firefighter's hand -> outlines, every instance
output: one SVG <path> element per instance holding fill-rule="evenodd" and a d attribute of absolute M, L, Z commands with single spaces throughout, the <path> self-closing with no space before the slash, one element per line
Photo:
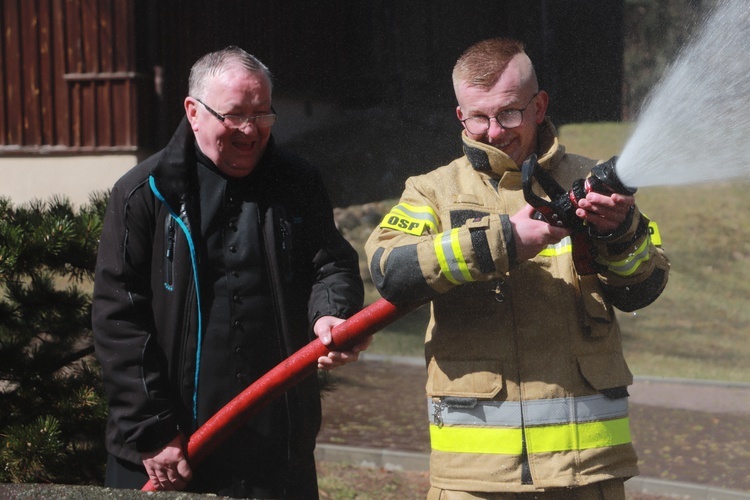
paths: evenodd
<path fill-rule="evenodd" d="M 150 480 L 156 491 L 170 491 L 181 490 L 185 488 L 192 477 L 192 472 L 184 454 L 185 440 L 184 436 L 180 434 L 171 441 L 162 449 L 142 454 L 142 460 Z"/>
<path fill-rule="evenodd" d="M 612 233 L 620 227 L 625 222 L 632 207 L 635 203 L 635 197 L 616 193 L 610 195 L 593 192 L 587 193 L 586 197 L 579 200 L 576 215 L 594 227 L 597 233 L 604 235 Z"/>
<path fill-rule="evenodd" d="M 318 368 L 325 370 L 329 370 L 353 361 L 357 361 L 359 357 L 359 353 L 368 348 L 372 340 L 371 335 L 363 342 L 353 347 L 348 351 L 331 351 L 325 356 L 318 358 Z M 318 319 L 313 328 L 314 332 L 319 338 L 324 345 L 329 345 L 332 339 L 331 334 L 331 330 L 337 325 L 345 321 L 343 319 L 331 316 L 323 316 Z"/>
<path fill-rule="evenodd" d="M 557 243 L 570 233 L 569 229 L 551 225 L 546 222 L 534 219 L 533 216 L 537 210 L 527 203 L 520 211 L 510 217 L 513 234 L 515 242 L 517 262 L 520 263 L 525 261 L 534 257 L 548 245 Z"/>

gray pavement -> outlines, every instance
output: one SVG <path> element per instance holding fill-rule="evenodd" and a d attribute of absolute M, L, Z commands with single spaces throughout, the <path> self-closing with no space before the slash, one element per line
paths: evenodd
<path fill-rule="evenodd" d="M 680 409 L 719 413 L 750 414 L 750 384 L 714 381 L 651 377 L 636 377 L 634 384 L 629 389 L 631 402 L 638 404 Z"/>

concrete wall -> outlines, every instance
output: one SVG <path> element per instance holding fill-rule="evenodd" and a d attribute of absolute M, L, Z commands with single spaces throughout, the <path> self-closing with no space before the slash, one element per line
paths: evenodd
<path fill-rule="evenodd" d="M 124 153 L 122 154 L 59 156 L 0 156 L 0 196 L 11 198 L 14 204 L 20 204 L 36 199 L 45 200 L 54 195 L 65 195 L 76 205 L 88 203 L 90 192 L 108 190 L 119 177 L 136 164 L 139 159 L 135 153 Z"/>

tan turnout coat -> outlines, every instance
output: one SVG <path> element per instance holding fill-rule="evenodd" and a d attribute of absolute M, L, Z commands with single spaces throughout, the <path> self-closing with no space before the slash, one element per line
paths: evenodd
<path fill-rule="evenodd" d="M 543 251 L 535 258 L 517 265 L 509 217 L 525 205 L 520 170 L 503 152 L 462 135 L 465 155 L 444 167 L 409 179 L 399 202 L 370 237 L 366 249 L 374 282 L 383 296 L 395 303 L 432 300 L 425 350 L 428 373 L 427 391 L 431 441 L 431 482 L 437 488 L 470 491 L 531 491 L 542 488 L 578 486 L 616 477 L 630 477 L 639 473 L 628 427 L 626 387 L 632 383 L 632 375 L 623 356 L 620 330 L 612 306 L 631 311 L 654 301 L 666 285 L 669 264 L 653 232 L 654 227 L 636 208 L 629 228 L 617 238 L 594 239 L 599 261 L 607 268 L 598 275 L 580 276 L 574 268 L 568 239 Z M 549 121 L 540 126 L 539 163 L 564 187 L 570 187 L 575 179 L 587 176 L 596 161 L 564 152 Z"/>

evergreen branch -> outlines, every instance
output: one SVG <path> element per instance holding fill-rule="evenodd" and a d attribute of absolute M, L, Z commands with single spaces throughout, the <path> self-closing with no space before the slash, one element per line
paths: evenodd
<path fill-rule="evenodd" d="M 51 374 L 91 354 L 93 354 L 95 349 L 93 344 L 91 344 L 58 360 L 56 363 L 47 367 L 42 374 L 45 375 Z"/>

